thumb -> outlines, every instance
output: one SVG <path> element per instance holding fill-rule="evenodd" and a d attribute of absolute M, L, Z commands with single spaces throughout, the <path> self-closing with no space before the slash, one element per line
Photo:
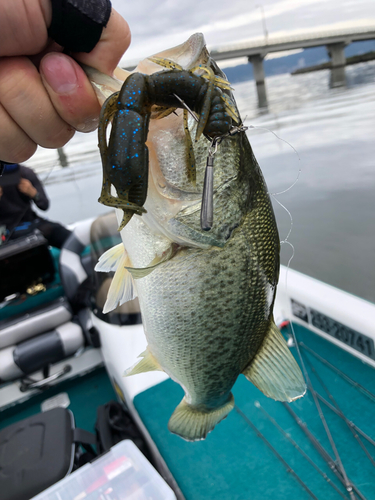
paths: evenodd
<path fill-rule="evenodd" d="M 76 61 L 91 66 L 100 71 L 111 76 L 122 56 L 130 44 L 131 34 L 127 23 L 113 8 L 106 27 L 103 29 L 101 37 L 94 49 L 90 53 L 78 52 L 73 54 L 74 59 L 64 54 L 52 53 L 47 54 L 42 60 L 39 68 L 43 83 L 48 93 L 54 107 L 60 117 L 67 123 L 77 130 L 87 132 L 96 128 L 100 109 L 97 97 L 86 75 Z"/>
<path fill-rule="evenodd" d="M 106 27 L 103 29 L 101 37 L 98 43 L 90 53 L 79 52 L 73 55 L 76 60 L 80 62 L 93 67 L 102 72 L 111 76 L 114 70 L 118 64 L 121 58 L 130 45 L 131 37 L 130 29 L 127 23 L 118 12 L 112 8 L 111 14 Z"/>

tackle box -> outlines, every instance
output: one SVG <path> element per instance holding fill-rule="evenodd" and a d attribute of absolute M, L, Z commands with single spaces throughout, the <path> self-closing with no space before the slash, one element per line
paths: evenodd
<path fill-rule="evenodd" d="M 125 440 L 112 447 L 110 451 L 101 456 L 91 463 L 85 465 L 36 496 L 30 500 L 157 500 L 176 500 L 176 496 L 172 490 L 139 450 L 131 440 Z"/>

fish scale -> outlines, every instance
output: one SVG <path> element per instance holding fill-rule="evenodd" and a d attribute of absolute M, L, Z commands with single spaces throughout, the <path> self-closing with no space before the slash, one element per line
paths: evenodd
<path fill-rule="evenodd" d="M 254 208 L 245 215 L 242 225 L 236 229 L 225 247 L 206 250 L 183 249 L 170 261 L 164 264 L 147 277 L 136 282 L 145 328 L 150 350 L 164 370 L 187 390 L 189 403 L 196 405 L 208 403 L 214 407 L 216 403 L 212 394 L 220 394 L 217 401 L 223 401 L 223 391 L 226 399 L 235 380 L 254 356 L 269 328 L 270 312 L 277 280 L 276 270 L 278 261 L 279 243 L 272 208 L 260 170 L 252 155 L 249 143 L 245 140 L 247 147 L 247 163 L 253 171 L 249 177 L 257 180 L 250 191 L 249 205 Z M 143 250 L 138 247 L 133 250 L 139 255 Z M 272 294 L 272 301 L 267 295 L 267 286 Z M 222 159 L 218 159 L 216 168 L 220 169 Z"/>
<path fill-rule="evenodd" d="M 235 407 L 231 390 L 238 376 L 243 374 L 265 394 L 273 399 L 290 402 L 304 394 L 306 389 L 302 374 L 273 320 L 273 307 L 279 272 L 280 243 L 272 206 L 265 181 L 244 131 L 223 138 L 214 157 L 213 228 L 206 233 L 200 226 L 201 194 L 209 143 L 203 136 L 193 144 L 196 170 L 196 186 L 189 185 L 182 113 L 151 120 L 147 140 L 149 151 L 149 182 L 144 215 L 134 215 L 121 232 L 124 245 L 126 267 L 118 265 L 118 248 L 105 253 L 97 265 L 98 271 L 117 268 L 114 282 L 120 283 L 130 272 L 135 280 L 125 280 L 131 291 L 111 286 L 105 310 L 133 297 L 133 287 L 138 294 L 148 347 L 137 364 L 126 371 L 127 376 L 154 370 L 163 370 L 184 388 L 185 396 L 173 413 L 168 425 L 170 431 L 189 441 L 201 440 Z M 210 64 L 202 35 L 195 35 L 184 44 L 168 52 L 168 58 L 177 63 L 189 53 L 194 64 Z M 142 73 L 155 72 L 155 64 L 142 62 Z M 213 63 L 210 69 L 222 78 L 222 74 Z M 194 138 L 196 125 L 190 121 L 191 133 Z"/>

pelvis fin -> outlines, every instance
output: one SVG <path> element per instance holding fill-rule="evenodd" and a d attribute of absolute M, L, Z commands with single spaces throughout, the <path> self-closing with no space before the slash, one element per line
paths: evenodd
<path fill-rule="evenodd" d="M 281 333 L 272 320 L 269 331 L 257 353 L 243 373 L 247 379 L 251 382 L 267 396 L 278 401 L 286 401 L 290 402 L 303 396 L 306 391 L 306 385 L 300 369 L 289 349 Z"/>
<path fill-rule="evenodd" d="M 147 276 L 153 271 L 160 265 L 170 260 L 174 256 L 176 252 L 178 247 L 176 244 L 172 244 L 161 256 L 156 256 L 149 265 L 144 268 L 127 267 L 127 269 L 131 274 L 134 279 L 139 279 Z"/>
<path fill-rule="evenodd" d="M 147 348 L 147 349 L 138 356 L 138 358 L 142 358 L 124 372 L 124 376 L 129 376 L 141 373 L 152 371 L 163 371 L 160 365 L 156 359 Z"/>

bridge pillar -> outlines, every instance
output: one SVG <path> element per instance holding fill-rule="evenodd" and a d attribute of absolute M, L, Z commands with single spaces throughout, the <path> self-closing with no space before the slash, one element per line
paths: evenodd
<path fill-rule="evenodd" d="M 346 44 L 342 42 L 343 43 L 339 43 L 331 44 L 327 45 L 327 49 L 329 56 L 331 59 L 332 66 L 330 78 L 330 88 L 338 87 L 346 85 L 346 79 L 345 70 L 346 60 L 344 50 Z"/>
<path fill-rule="evenodd" d="M 249 62 L 253 64 L 253 69 L 254 77 L 256 84 L 258 99 L 258 106 L 261 108 L 267 107 L 267 99 L 265 83 L 265 77 L 263 63 L 264 56 L 257 54 L 258 55 L 249 56 L 248 58 Z"/>

